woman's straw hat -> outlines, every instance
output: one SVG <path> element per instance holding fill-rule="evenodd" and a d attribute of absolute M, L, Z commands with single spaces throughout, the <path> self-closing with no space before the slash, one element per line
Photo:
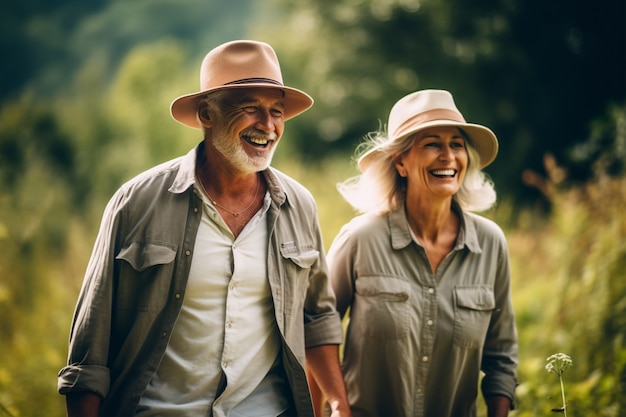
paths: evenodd
<path fill-rule="evenodd" d="M 493 162 L 498 151 L 498 141 L 495 135 L 489 128 L 477 124 L 467 123 L 455 104 L 452 95 L 446 90 L 422 90 L 405 96 L 396 103 L 391 110 L 388 123 L 388 136 L 386 142 L 379 144 L 362 155 L 358 161 L 358 166 L 361 172 L 365 171 L 371 162 L 382 155 L 382 148 L 394 142 L 400 141 L 424 129 L 437 126 L 456 126 L 466 133 L 472 146 L 476 149 L 480 157 L 480 167 L 483 168 Z"/>

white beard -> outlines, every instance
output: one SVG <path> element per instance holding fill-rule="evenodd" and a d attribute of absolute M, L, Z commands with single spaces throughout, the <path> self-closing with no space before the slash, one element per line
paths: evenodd
<path fill-rule="evenodd" d="M 251 156 L 244 150 L 239 137 L 233 138 L 225 129 L 215 126 L 212 139 L 213 146 L 237 169 L 244 173 L 252 173 L 262 171 L 268 168 L 272 160 L 276 147 L 274 146 L 269 153 L 263 152 L 258 152 L 255 156 Z M 270 137 L 275 136 L 275 132 L 267 136 Z"/>

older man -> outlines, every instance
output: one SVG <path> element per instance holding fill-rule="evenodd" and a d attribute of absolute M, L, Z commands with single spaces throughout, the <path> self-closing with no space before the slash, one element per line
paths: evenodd
<path fill-rule="evenodd" d="M 172 117 L 186 126 L 203 129 L 203 141 L 186 155 L 150 169 L 123 185 L 109 202 L 81 290 L 71 332 L 68 365 L 59 372 L 59 392 L 66 395 L 69 416 L 141 416 L 313 416 L 313 412 L 304 365 L 314 375 L 337 416 L 350 415 L 340 370 L 337 349 L 342 340 L 342 330 L 328 276 L 315 202 L 307 190 L 291 178 L 269 166 L 283 132 L 285 121 L 307 110 L 314 102 L 306 93 L 283 85 L 279 63 L 273 48 L 262 42 L 233 40 L 210 51 L 202 63 L 200 75 L 201 91 L 176 98 L 171 106 Z"/>

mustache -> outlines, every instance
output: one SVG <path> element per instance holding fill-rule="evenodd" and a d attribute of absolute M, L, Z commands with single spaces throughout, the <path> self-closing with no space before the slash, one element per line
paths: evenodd
<path fill-rule="evenodd" d="M 267 133 L 260 130 L 254 128 L 250 128 L 242 132 L 242 135 L 252 138 L 259 139 L 261 139 L 273 141 L 278 139 L 276 132 L 271 132 Z"/>

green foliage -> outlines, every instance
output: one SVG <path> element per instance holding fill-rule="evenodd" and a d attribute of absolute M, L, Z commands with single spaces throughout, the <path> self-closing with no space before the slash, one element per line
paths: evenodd
<path fill-rule="evenodd" d="M 507 232 L 510 245 L 514 279 L 514 297 L 520 336 L 520 386 L 518 390 L 518 410 L 516 416 L 530 416 L 542 415 L 559 404 L 560 393 L 554 383 L 542 377 L 546 354 L 555 351 L 567 351 L 577 364 L 565 377 L 568 388 L 568 413 L 572 416 L 617 416 L 625 410 L 626 340 L 626 284 L 623 279 L 623 272 L 626 265 L 626 220 L 623 215 L 623 208 L 626 203 L 626 180 L 602 176 L 583 186 L 569 187 L 555 183 L 551 180 L 544 180 L 543 189 L 548 190 L 553 209 L 549 218 L 545 220 L 535 213 L 521 213 L 517 227 Z M 547 172 L 558 172 L 558 166 L 548 164 Z M 500 207 L 500 215 L 508 209 Z"/>
<path fill-rule="evenodd" d="M 313 94 L 317 105 L 289 123 L 274 164 L 305 184 L 317 198 L 326 246 L 354 212 L 339 196 L 334 184 L 357 173 L 349 155 L 365 133 L 379 128 L 394 101 L 413 89 L 431 87 L 451 89 L 468 120 L 493 126 L 501 140 L 501 152 L 491 171 L 502 199 L 498 209 L 489 214 L 502 224 L 509 239 L 514 282 L 514 298 L 520 335 L 520 385 L 516 416 L 546 415 L 559 401 L 559 392 L 545 375 L 544 358 L 552 351 L 566 351 L 576 360 L 576 367 L 566 374 L 569 415 L 617 416 L 626 410 L 626 279 L 626 226 L 622 211 L 626 203 L 626 180 L 623 175 L 626 135 L 624 60 L 606 63 L 624 43 L 623 2 L 600 1 L 591 8 L 580 2 L 500 1 L 329 0 L 286 2 L 177 0 L 86 2 L 68 0 L 6 3 L 0 16 L 0 32 L 9 57 L 1 62 L 0 131 L 0 416 L 63 416 L 63 398 L 56 394 L 56 373 L 64 364 L 71 316 L 102 210 L 111 193 L 123 182 L 143 169 L 188 151 L 200 138 L 198 132 L 171 121 L 168 105 L 174 97 L 198 89 L 198 67 L 205 52 L 222 41 L 246 37 L 266 40 L 276 47 L 287 83 Z M 519 206 L 510 196 L 523 192 L 519 173 L 530 167 L 549 176 L 549 181 L 530 171 L 523 178 L 550 202 L 550 213 Z M 578 183 L 575 172 L 582 166 L 591 167 L 595 179 Z M 563 169 L 548 156 L 540 167 L 545 150 L 556 150 Z"/>
<path fill-rule="evenodd" d="M 364 134 L 386 123 L 390 107 L 399 98 L 416 89 L 441 88 L 451 91 L 467 120 L 491 126 L 500 139 L 500 156 L 488 169 L 499 185 L 501 195 L 515 196 L 520 204 L 536 199 L 537 193 L 522 185 L 521 173 L 528 168 L 541 171 L 543 154 L 553 153 L 569 170 L 571 180 L 588 179 L 594 154 L 579 154 L 573 159 L 572 148 L 593 140 L 589 122 L 610 113 L 612 105 L 623 106 L 626 99 L 626 61 L 622 55 L 613 59 L 616 50 L 626 50 L 625 2 L 600 0 L 591 7 L 584 2 L 486 0 L 469 2 L 461 0 L 319 0 L 297 1 L 280 0 L 276 3 L 285 8 L 283 24 L 268 28 L 262 33 L 272 37 L 280 51 L 287 59 L 287 80 L 311 93 L 317 101 L 311 113 L 293 123 L 300 150 L 312 156 L 350 150 Z M 602 141 L 613 141 L 616 137 L 608 135 Z M 603 25 L 593 25 L 591 21 L 602 21 Z M 285 30 L 293 36 L 280 36 Z"/>
<path fill-rule="evenodd" d="M 545 357 L 553 351 L 567 351 L 577 364 L 563 377 L 567 386 L 568 415 L 618 416 L 625 410 L 626 340 L 626 284 L 622 278 L 626 265 L 626 220 L 622 214 L 626 201 L 626 178 L 614 179 L 605 177 L 580 187 L 554 186 L 552 214 L 546 219 L 528 209 L 511 219 L 507 201 L 489 215 L 505 226 L 511 253 L 514 298 L 520 337 L 520 359 L 517 409 L 511 415 L 519 417 L 546 415 L 561 403 L 558 385 L 545 376 Z M 43 412 L 52 417 L 63 415 L 61 398 L 55 393 L 55 374 L 63 364 L 72 309 L 80 286 L 81 277 L 94 237 L 92 228 L 78 217 L 67 224 L 67 243 L 59 255 L 52 255 L 45 241 L 32 244 L 28 251 L 17 252 L 4 235 L 0 235 L 2 246 L 11 249 L 0 254 L 1 274 L 26 282 L 30 276 L 38 278 L 29 289 L 30 296 L 24 296 L 25 287 L 10 287 L 4 279 L 0 286 L 2 349 L 9 354 L 0 355 L 0 403 L 15 416 L 39 416 Z M 340 198 L 333 184 L 355 173 L 348 156 L 331 159 L 316 165 L 310 165 L 284 154 L 277 163 L 277 167 L 291 174 L 310 188 L 318 200 L 325 241 L 327 246 L 339 229 L 355 213 Z M 28 263 L 13 263 L 11 259 L 29 259 Z M 38 396 L 36 404 L 31 401 L 33 392 Z"/>
<path fill-rule="evenodd" d="M 623 106 L 626 99 L 626 60 L 613 52 L 626 49 L 626 27 L 623 23 L 624 1 L 597 0 L 591 8 L 585 2 L 547 2 L 540 0 L 484 0 L 469 2 L 458 0 L 315 0 L 258 2 L 253 0 L 232 0 L 228 2 L 207 2 L 203 0 L 95 1 L 86 3 L 69 0 L 45 2 L 35 1 L 7 3 L 0 15 L 0 25 L 10 57 L 0 63 L 4 88 L 0 88 L 0 101 L 18 96 L 24 87 L 33 87 L 41 97 L 50 97 L 66 90 L 73 76 L 97 60 L 105 90 L 137 46 L 158 44 L 165 38 L 179 43 L 187 52 L 180 69 L 186 72 L 192 91 L 197 85 L 197 68 L 203 54 L 222 41 L 245 37 L 267 40 L 276 47 L 282 64 L 285 82 L 310 92 L 316 100 L 314 108 L 292 122 L 290 147 L 318 160 L 338 152 L 349 152 L 363 136 L 386 122 L 389 108 L 398 98 L 418 88 L 443 88 L 452 91 L 467 120 L 490 125 L 501 140 L 500 156 L 488 170 L 498 180 L 501 194 L 535 200 L 538 195 L 522 184 L 521 174 L 526 167 L 539 171 L 544 153 L 551 152 L 568 167 L 571 179 L 585 179 L 601 148 L 611 148 L 615 136 L 597 133 L 590 123 L 609 115 L 614 106 Z M 156 84 L 175 85 L 178 81 L 173 72 Z M 615 163 L 616 173 L 623 172 L 623 164 Z"/>
<path fill-rule="evenodd" d="M 0 236 L 0 246 L 4 249 L 0 254 L 0 275 L 4 278 L 0 283 L 0 362 L 0 416 L 22 417 L 27 416 L 64 416 L 64 399 L 56 393 L 56 374 L 65 361 L 70 322 L 93 236 L 84 234 L 79 220 L 64 223 L 67 238 L 63 251 L 52 251 L 43 235 L 26 247 L 17 245 L 8 236 Z"/>
<path fill-rule="evenodd" d="M 544 190 L 550 190 L 551 214 L 547 217 L 541 212 L 532 209 L 512 210 L 510 201 L 500 202 L 496 210 L 487 214 L 504 227 L 509 243 L 513 281 L 513 295 L 520 341 L 519 387 L 516 409 L 511 415 L 517 417 L 531 417 L 550 414 L 550 409 L 560 407 L 561 396 L 559 385 L 545 376 L 545 358 L 553 351 L 567 351 L 577 364 L 565 377 L 568 388 L 568 416 L 617 417 L 626 410 L 626 283 L 623 272 L 626 268 L 626 219 L 622 213 L 626 203 L 626 177 L 616 178 L 601 176 L 582 186 L 569 186 L 553 181 L 561 168 L 548 162 L 546 169 L 552 176 L 544 180 Z M 327 246 L 344 222 L 355 215 L 331 185 L 356 173 L 346 157 L 329 160 L 324 164 L 305 167 L 297 160 L 280 165 L 285 171 L 293 174 L 313 191 L 320 205 L 320 215 Z"/>
<path fill-rule="evenodd" d="M 92 0 L 87 2 L 79 0 L 29 0 L 25 2 L 4 2 L 0 15 L 0 41 L 5 57 L 0 63 L 0 103 L 19 95 L 24 87 L 35 84 L 40 95 L 53 95 L 64 90 L 81 65 L 95 56 L 99 56 L 105 73 L 115 72 L 121 60 L 137 45 L 155 43 L 164 38 L 174 38 L 185 44 L 194 55 L 206 53 L 209 48 L 221 42 L 245 36 L 245 22 L 252 18 L 260 4 L 254 0 L 230 0 L 226 2 L 199 0 Z M 166 84 L 171 84 L 172 80 L 166 79 Z"/>
<path fill-rule="evenodd" d="M 0 405 L 4 408 L 0 415 L 26 415 L 57 414 L 62 401 L 52 394 L 55 388 L 54 376 L 59 363 L 63 361 L 69 315 L 76 298 L 76 285 L 67 285 L 67 277 L 79 278 L 82 272 L 71 268 L 75 261 L 84 259 L 82 250 L 72 247 L 69 232 L 79 217 L 85 202 L 79 193 L 82 180 L 77 174 L 77 149 L 70 134 L 64 131 L 51 105 L 25 94 L 22 100 L 2 109 L 0 113 L 0 216 L 0 340 Z M 83 239 L 80 246 L 88 247 Z"/>

